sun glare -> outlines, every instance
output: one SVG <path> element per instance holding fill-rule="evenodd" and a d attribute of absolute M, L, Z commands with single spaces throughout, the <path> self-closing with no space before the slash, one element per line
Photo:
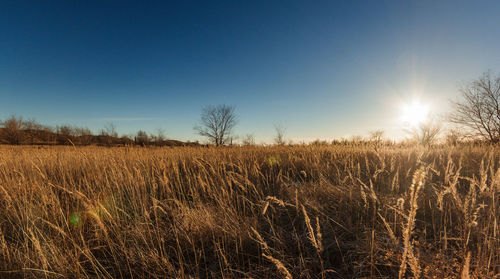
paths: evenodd
<path fill-rule="evenodd" d="M 421 103 L 418 101 L 413 101 L 412 103 L 406 104 L 402 106 L 401 120 L 405 125 L 409 125 L 414 127 L 419 125 L 427 120 L 429 112 L 429 106 Z"/>

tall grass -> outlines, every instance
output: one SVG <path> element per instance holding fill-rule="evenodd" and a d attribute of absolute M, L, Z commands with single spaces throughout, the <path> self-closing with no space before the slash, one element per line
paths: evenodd
<path fill-rule="evenodd" d="M 378 148 L 347 146 L 285 147 L 182 148 L 16 147 L 2 146 L 0 150 L 0 278 L 364 278 L 499 278 L 500 268 L 499 206 L 500 178 L 500 151 L 493 148 Z"/>

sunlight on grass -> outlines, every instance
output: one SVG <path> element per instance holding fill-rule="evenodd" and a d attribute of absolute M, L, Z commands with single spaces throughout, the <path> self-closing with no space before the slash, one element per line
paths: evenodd
<path fill-rule="evenodd" d="M 423 152 L 421 147 L 350 145 L 211 148 L 201 147 L 173 148 L 144 148 L 58 147 L 41 149 L 24 146 L 0 146 L 0 157 L 3 163 L 0 175 L 0 278 L 41 278 L 45 274 L 59 274 L 61 278 L 376 278 L 379 271 L 382 278 L 494 278 L 500 262 L 498 232 L 499 150 L 472 146 L 459 149 L 442 146 Z M 32 158 L 44 158 L 35 163 Z"/>

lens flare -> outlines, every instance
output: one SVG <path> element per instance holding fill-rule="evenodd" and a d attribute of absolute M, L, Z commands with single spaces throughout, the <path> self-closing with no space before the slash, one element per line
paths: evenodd
<path fill-rule="evenodd" d="M 80 226 L 82 223 L 82 217 L 80 212 L 75 212 L 70 215 L 69 220 L 70 224 L 76 227 Z"/>
<path fill-rule="evenodd" d="M 401 113 L 401 121 L 406 125 L 414 127 L 418 126 L 428 120 L 429 112 L 429 106 L 421 103 L 418 101 L 413 101 L 412 103 L 406 104 L 402 106 Z"/>

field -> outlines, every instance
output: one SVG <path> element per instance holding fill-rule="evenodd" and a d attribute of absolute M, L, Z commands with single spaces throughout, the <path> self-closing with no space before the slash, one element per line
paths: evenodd
<path fill-rule="evenodd" d="M 500 150 L 492 147 L 439 147 L 428 149 L 413 147 L 304 146 L 207 148 L 199 147 L 152 148 L 59 147 L 1 146 L 0 151 L 0 278 L 415 278 L 500 278 L 500 205 Z"/>

